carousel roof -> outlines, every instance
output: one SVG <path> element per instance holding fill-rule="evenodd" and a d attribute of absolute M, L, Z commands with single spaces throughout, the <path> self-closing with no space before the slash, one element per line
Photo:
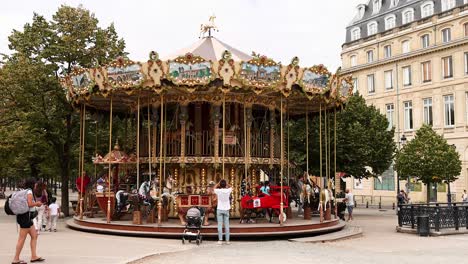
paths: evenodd
<path fill-rule="evenodd" d="M 337 107 L 346 102 L 353 89 L 351 76 L 342 76 L 338 70 L 333 74 L 322 63 L 308 67 L 300 67 L 298 57 L 294 57 L 287 66 L 265 56 L 254 53 L 250 56 L 212 36 L 211 31 L 217 29 L 210 17 L 210 23 L 202 26 L 202 32 L 208 35 L 187 48 L 178 51 L 160 60 L 158 53 L 153 51 L 149 55 L 149 61 L 137 62 L 122 57 L 105 65 L 95 65 L 92 69 L 76 68 L 68 75 L 61 79 L 62 86 L 68 90 L 67 97 L 75 106 L 83 104 L 98 110 L 109 110 L 111 101 L 115 112 L 137 111 L 139 98 L 149 98 L 153 104 L 158 104 L 164 94 L 164 102 L 183 102 L 206 101 L 219 104 L 223 101 L 254 105 L 261 105 L 279 110 L 285 98 L 288 113 L 299 114 Z"/>
<path fill-rule="evenodd" d="M 221 60 L 224 52 L 228 50 L 231 54 L 233 60 L 238 61 L 247 61 L 253 58 L 249 55 L 225 43 L 214 37 L 210 36 L 202 38 L 198 41 L 188 47 L 182 49 L 163 58 L 165 60 L 171 60 L 175 59 L 180 56 L 184 56 L 185 54 L 190 53 L 194 55 L 202 57 L 207 60 L 216 61 Z"/>

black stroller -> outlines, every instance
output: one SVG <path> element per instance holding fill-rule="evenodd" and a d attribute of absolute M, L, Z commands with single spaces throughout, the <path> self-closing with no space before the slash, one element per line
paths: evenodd
<path fill-rule="evenodd" d="M 201 231 L 202 225 L 204 218 L 204 213 L 200 208 L 196 207 L 192 207 L 187 211 L 186 218 L 186 223 L 184 231 L 182 235 L 182 242 L 184 245 L 187 240 L 190 244 L 194 239 L 196 242 L 199 246 L 202 242 L 202 238 Z"/>

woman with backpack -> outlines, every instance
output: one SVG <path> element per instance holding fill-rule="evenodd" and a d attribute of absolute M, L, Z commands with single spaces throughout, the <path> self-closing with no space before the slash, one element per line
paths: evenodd
<path fill-rule="evenodd" d="M 31 262 L 42 262 L 46 260 L 38 256 L 36 251 L 38 234 L 34 226 L 33 221 L 36 212 L 34 207 L 39 207 L 43 204 L 39 201 L 35 201 L 34 197 L 33 192 L 36 182 L 34 179 L 27 179 L 24 184 L 24 189 L 27 190 L 27 204 L 29 208 L 29 211 L 25 213 L 16 215 L 17 222 L 20 227 L 19 235 L 16 247 L 16 252 L 12 264 L 23 264 L 28 263 L 19 259 L 20 254 L 23 248 L 27 235 L 29 234 L 31 238 L 30 244 L 31 250 Z"/>

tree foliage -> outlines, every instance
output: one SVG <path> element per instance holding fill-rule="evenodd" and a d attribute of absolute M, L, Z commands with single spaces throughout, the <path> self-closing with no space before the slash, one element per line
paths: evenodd
<path fill-rule="evenodd" d="M 429 125 L 423 125 L 416 133 L 415 138 L 405 145 L 397 154 L 395 168 L 401 177 L 414 177 L 428 186 L 433 183 L 449 183 L 456 180 L 461 171 L 461 163 L 459 154 L 454 147 L 448 144 L 446 140 L 442 136 L 437 134 Z"/>
<path fill-rule="evenodd" d="M 366 105 L 364 98 L 359 95 L 354 95 L 349 100 L 346 106 L 343 110 L 336 113 L 336 144 L 337 171 L 344 172 L 357 178 L 365 178 L 380 175 L 390 166 L 396 146 L 393 139 L 394 133 L 394 129 L 388 129 L 388 121 L 375 107 Z M 291 134 L 290 137 L 291 150 L 290 154 L 291 160 L 300 166 L 305 170 L 306 158 L 306 132 L 305 117 L 291 122 L 290 127 Z M 319 124 L 320 116 L 316 115 L 309 118 L 309 161 L 310 173 L 316 175 L 320 175 L 320 122 Z M 325 170 L 325 134 L 331 134 L 326 140 L 332 144 L 329 148 L 332 167 L 334 162 L 334 128 L 334 112 L 327 112 L 327 126 L 329 133 L 325 132 L 325 113 L 322 114 L 322 170 Z M 325 176 L 325 171 L 321 173 Z"/>
<path fill-rule="evenodd" d="M 64 5 L 59 8 L 50 21 L 35 12 L 31 23 L 25 24 L 22 30 L 14 30 L 9 37 L 9 46 L 14 52 L 0 71 L 0 92 L 2 96 L 0 103 L 4 109 L 0 118 L 1 127 L 0 132 L 1 156 L 7 156 L 8 163 L 2 166 L 9 167 L 8 171 L 12 174 L 15 169 L 23 174 L 25 165 L 33 166 L 29 171 L 31 175 L 40 177 L 46 174 L 59 175 L 62 182 L 62 204 L 68 204 L 68 191 L 70 171 L 76 162 L 71 163 L 76 156 L 70 156 L 78 151 L 73 151 L 79 138 L 79 118 L 76 112 L 66 100 L 64 90 L 59 84 L 59 77 L 70 72 L 75 67 L 89 67 L 96 58 L 101 63 L 106 63 L 120 56 L 127 55 L 124 51 L 125 45 L 123 39 L 119 38 L 112 23 L 107 29 L 99 27 L 99 20 L 89 11 L 80 6 L 76 8 Z M 64 213 L 68 215 L 68 208 L 64 207 Z M 10 155 L 18 152 L 17 157 Z"/>

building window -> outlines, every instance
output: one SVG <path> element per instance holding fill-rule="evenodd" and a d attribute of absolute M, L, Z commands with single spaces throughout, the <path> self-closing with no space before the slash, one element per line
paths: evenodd
<path fill-rule="evenodd" d="M 431 63 L 432 62 L 429 61 L 421 63 L 422 69 L 422 81 L 425 82 L 430 82 L 432 80 L 431 67 Z"/>
<path fill-rule="evenodd" d="M 357 57 L 356 55 L 352 55 L 350 58 L 350 63 L 352 68 L 353 67 L 357 65 Z"/>
<path fill-rule="evenodd" d="M 443 0 L 441 1 L 442 3 L 442 11 L 445 11 L 451 9 L 455 7 L 455 0 Z"/>
<path fill-rule="evenodd" d="M 444 95 L 444 100 L 445 126 L 447 127 L 454 126 L 455 124 L 454 102 L 454 96 L 452 95 L 446 95 L 445 97 Z"/>
<path fill-rule="evenodd" d="M 376 177 L 378 178 L 374 178 L 374 190 L 394 191 L 395 191 L 395 182 L 393 166 L 392 164 L 386 171 L 381 174 L 383 175 Z"/>
<path fill-rule="evenodd" d="M 396 24 L 396 19 L 395 15 L 390 15 L 385 18 L 385 30 L 388 30 L 394 28 Z"/>
<path fill-rule="evenodd" d="M 384 47 L 384 58 L 389 58 L 393 55 L 390 54 L 392 54 L 391 49 L 391 45 L 387 45 L 385 46 Z"/>
<path fill-rule="evenodd" d="M 365 11 L 365 7 L 367 7 L 363 4 L 359 4 L 361 5 L 358 5 L 357 10 L 358 8 L 358 19 L 362 19 L 362 16 L 363 18 Z"/>
<path fill-rule="evenodd" d="M 446 43 L 451 41 L 451 29 L 449 28 L 447 28 L 442 30 L 442 39 L 443 43 Z"/>
<path fill-rule="evenodd" d="M 394 7 L 398 5 L 399 0 L 391 0 L 390 7 Z"/>
<path fill-rule="evenodd" d="M 367 27 L 368 29 L 368 36 L 370 36 L 376 34 L 378 30 L 377 25 L 378 25 L 377 22 L 373 21 L 374 22 L 369 23 Z"/>
<path fill-rule="evenodd" d="M 412 106 L 412 102 L 410 101 L 406 101 L 408 102 L 404 102 L 404 127 L 405 131 L 412 130 L 413 128 L 413 117 Z"/>
<path fill-rule="evenodd" d="M 468 125 L 468 92 L 466 92 L 465 95 L 465 102 L 466 118 L 466 122 Z"/>
<path fill-rule="evenodd" d="M 385 71 L 384 74 L 385 84 L 385 88 L 386 90 L 390 90 L 393 89 L 393 71 L 391 70 L 389 71 Z"/>
<path fill-rule="evenodd" d="M 353 78 L 353 94 L 357 93 L 358 89 L 358 87 L 359 81 L 358 83 L 358 78 Z"/>
<path fill-rule="evenodd" d="M 402 68 L 403 72 L 403 85 L 406 86 L 410 86 L 412 83 L 411 79 L 412 77 L 411 70 L 411 66 L 406 66 Z"/>
<path fill-rule="evenodd" d="M 368 92 L 369 94 L 374 93 L 375 93 L 375 85 L 374 74 L 370 74 L 372 75 L 368 75 L 367 78 L 368 88 Z"/>
<path fill-rule="evenodd" d="M 453 76 L 453 72 L 452 57 L 450 56 L 448 57 L 446 57 L 442 58 L 442 74 L 443 78 L 452 78 Z"/>
<path fill-rule="evenodd" d="M 424 34 L 426 35 L 421 36 L 421 44 L 422 48 L 428 48 L 430 44 L 430 38 L 429 34 Z"/>
<path fill-rule="evenodd" d="M 373 0 L 373 14 L 377 14 L 380 10 L 381 8 L 381 4 L 382 0 Z"/>
<path fill-rule="evenodd" d="M 414 10 L 411 8 L 407 9 L 405 9 L 402 13 L 402 24 L 405 24 L 410 23 L 414 21 Z"/>
<path fill-rule="evenodd" d="M 361 33 L 360 28 L 354 28 L 353 30 L 352 28 L 351 35 L 351 41 L 357 40 L 361 38 Z"/>
<path fill-rule="evenodd" d="M 390 130 L 394 125 L 394 104 L 386 104 L 386 116 L 389 124 L 388 125 L 388 130 Z"/>
<path fill-rule="evenodd" d="M 433 15 L 434 11 L 434 3 L 432 1 L 428 1 L 424 3 L 423 4 L 421 7 L 421 17 L 424 18 Z"/>
<path fill-rule="evenodd" d="M 406 40 L 402 42 L 402 53 L 406 53 L 410 52 L 410 41 L 408 40 Z"/>
<path fill-rule="evenodd" d="M 468 23 L 465 23 L 464 26 L 464 36 L 467 37 L 468 37 Z"/>
<path fill-rule="evenodd" d="M 367 50 L 367 62 L 369 63 L 373 62 L 373 56 L 374 58 L 373 54 L 373 50 L 369 50 L 368 52 Z"/>
<path fill-rule="evenodd" d="M 432 104 L 432 98 L 426 98 L 424 99 L 423 100 L 423 121 L 424 123 L 432 126 L 433 125 L 433 121 Z"/>
<path fill-rule="evenodd" d="M 468 74 L 468 52 L 465 52 L 464 55 L 464 64 L 465 74 Z"/>

